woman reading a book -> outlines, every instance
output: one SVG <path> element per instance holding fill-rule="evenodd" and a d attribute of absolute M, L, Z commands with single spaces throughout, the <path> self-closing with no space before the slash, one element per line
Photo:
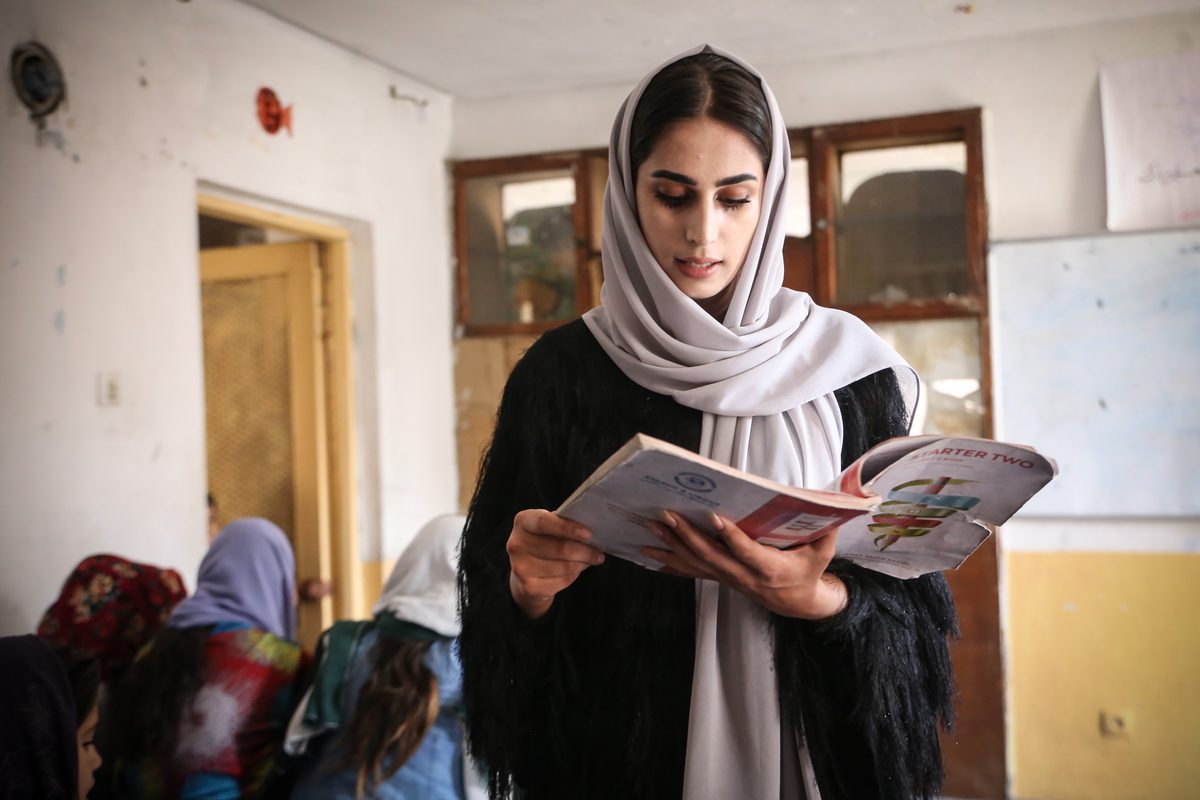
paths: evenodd
<path fill-rule="evenodd" d="M 934 796 L 943 780 L 937 728 L 950 719 L 952 683 L 947 638 L 955 629 L 953 603 L 940 573 L 904 582 L 834 559 L 835 535 L 784 552 L 753 542 L 730 520 L 714 517 L 704 532 L 665 509 L 658 531 L 663 546 L 646 551 L 665 566 L 658 573 L 602 553 L 588 544 L 590 532 L 552 512 L 603 460 L 638 432 L 664 439 L 740 469 L 791 484 L 821 489 L 872 444 L 907 432 L 909 417 L 896 375 L 912 378 L 903 360 L 858 320 L 782 287 L 783 218 L 790 156 L 785 127 L 773 96 L 755 70 L 737 59 L 705 47 L 683 54 L 647 76 L 622 105 L 612 129 L 603 230 L 605 280 L 600 308 L 538 339 L 510 375 L 464 533 L 460 570 L 464 691 L 472 752 L 488 769 L 493 797 L 517 789 L 529 798 L 907 798 Z"/>

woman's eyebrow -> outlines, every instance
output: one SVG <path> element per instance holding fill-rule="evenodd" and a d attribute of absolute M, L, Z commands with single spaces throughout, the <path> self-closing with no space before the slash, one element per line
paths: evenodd
<path fill-rule="evenodd" d="M 718 187 L 722 187 L 747 181 L 755 181 L 758 179 L 754 175 L 747 173 L 736 175 L 719 180 L 716 184 Z"/>
<path fill-rule="evenodd" d="M 653 172 L 650 177 L 664 178 L 675 182 L 693 187 L 697 185 L 697 181 L 693 178 L 682 174 L 667 170 L 659 170 Z M 716 182 L 716 186 L 722 187 L 747 181 L 757 181 L 756 177 L 749 173 L 744 173 L 721 179 Z"/>
<path fill-rule="evenodd" d="M 698 181 L 688 176 L 667 170 L 660 169 L 653 172 L 651 177 L 664 178 L 672 181 L 690 186 L 696 186 Z"/>

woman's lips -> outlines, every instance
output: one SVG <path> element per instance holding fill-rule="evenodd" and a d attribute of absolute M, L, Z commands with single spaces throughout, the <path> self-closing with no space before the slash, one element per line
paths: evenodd
<path fill-rule="evenodd" d="M 675 262 L 681 273 L 690 278 L 697 279 L 702 279 L 711 276 L 723 261 L 719 259 L 704 259 L 692 258 L 684 259 L 676 258 Z"/>

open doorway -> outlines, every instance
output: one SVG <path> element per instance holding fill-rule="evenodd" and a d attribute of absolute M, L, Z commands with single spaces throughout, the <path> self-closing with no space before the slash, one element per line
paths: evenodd
<path fill-rule="evenodd" d="M 260 516 L 275 522 L 289 535 L 295 552 L 298 584 L 302 587 L 298 618 L 298 639 L 309 648 L 334 619 L 361 615 L 361 580 L 355 500 L 352 345 L 347 231 L 340 228 L 202 194 L 198 200 L 200 287 L 204 353 L 207 473 L 219 524 L 244 516 Z"/>

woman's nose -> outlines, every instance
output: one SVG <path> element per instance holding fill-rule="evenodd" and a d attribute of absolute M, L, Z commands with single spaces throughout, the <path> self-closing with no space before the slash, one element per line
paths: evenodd
<path fill-rule="evenodd" d="M 693 213 L 689 215 L 685 223 L 685 237 L 689 243 L 704 246 L 716 241 L 719 224 L 719 217 L 715 210 L 706 204 L 698 204 L 698 208 Z"/>

